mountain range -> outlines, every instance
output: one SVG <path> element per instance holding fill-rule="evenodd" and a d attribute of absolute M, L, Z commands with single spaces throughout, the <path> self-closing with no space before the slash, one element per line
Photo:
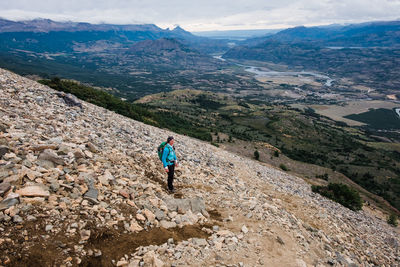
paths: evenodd
<path fill-rule="evenodd" d="M 320 27 L 298 27 L 247 40 L 212 39 L 193 35 L 179 27 L 164 30 L 154 25 L 118 25 L 39 20 L 18 22 L 4 20 L 0 21 L 0 127 L 0 220 L 2 231 L 0 242 L 0 263 L 15 266 L 55 265 L 110 266 L 173 266 L 260 266 L 390 266 L 399 264 L 399 229 L 388 225 L 387 216 L 392 213 L 394 227 L 400 205 L 400 133 L 398 128 L 373 128 L 368 121 L 379 121 L 388 114 L 397 119 L 394 109 L 370 110 L 359 115 L 368 124 L 358 128 L 320 114 L 315 106 L 341 108 L 354 102 L 368 105 L 373 97 L 383 102 L 389 97 L 394 106 L 399 95 L 400 54 L 398 22 L 378 22 L 353 25 L 332 25 Z M 165 175 L 154 150 L 169 135 L 175 135 L 180 165 L 176 172 L 178 194 L 168 194 L 165 187 Z M 276 73 L 291 72 L 290 76 L 261 78 L 249 73 L 248 69 Z M 53 87 L 56 91 L 3 69 L 3 67 L 25 75 Z M 141 120 L 151 126 L 126 118 L 127 114 L 132 118 Z"/>
<path fill-rule="evenodd" d="M 344 25 L 334 25 L 310 27 L 300 26 L 283 30 L 273 35 L 269 35 L 262 37 L 252 38 L 242 42 L 243 45 L 252 46 L 268 41 L 274 40 L 274 41 L 290 43 L 297 43 L 301 42 L 306 43 L 310 43 L 317 46 L 328 47 L 400 47 L 400 21 L 384 21 L 382 22 L 370 22 L 358 24 Z"/>

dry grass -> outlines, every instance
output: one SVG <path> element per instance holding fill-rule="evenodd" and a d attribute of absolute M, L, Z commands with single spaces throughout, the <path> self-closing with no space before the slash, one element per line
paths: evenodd
<path fill-rule="evenodd" d="M 352 114 L 359 114 L 367 111 L 371 108 L 377 109 L 380 108 L 385 108 L 390 109 L 398 107 L 400 105 L 389 101 L 383 101 L 375 100 L 373 101 L 356 101 L 348 102 L 346 106 L 332 105 L 310 105 L 317 113 L 328 117 L 332 119 L 337 121 L 341 121 L 345 122 L 351 126 L 357 126 L 364 125 L 363 123 L 344 118 L 342 117 Z"/>

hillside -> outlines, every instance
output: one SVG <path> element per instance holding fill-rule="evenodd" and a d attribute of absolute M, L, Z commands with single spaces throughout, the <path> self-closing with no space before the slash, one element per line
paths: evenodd
<path fill-rule="evenodd" d="M 169 71 L 178 69 L 183 70 L 206 70 L 208 71 L 217 70 L 228 64 L 213 58 L 210 56 L 202 54 L 190 47 L 182 43 L 176 39 L 168 38 L 161 38 L 156 40 L 147 40 L 136 43 L 129 48 L 126 53 L 127 61 L 125 68 L 128 69 L 133 67 L 145 71 L 153 71 L 162 70 Z"/>
<path fill-rule="evenodd" d="M 254 45 L 273 40 L 280 42 L 298 43 L 305 42 L 313 43 L 315 45 L 327 47 L 382 47 L 399 47 L 400 41 L 399 35 L 400 27 L 400 21 L 382 21 L 380 22 L 369 22 L 357 24 L 343 25 L 333 24 L 335 25 L 320 26 L 310 27 L 300 26 L 283 30 L 271 36 L 267 36 L 248 39 L 242 43 L 246 45 Z"/>
<path fill-rule="evenodd" d="M 310 266 L 399 265 L 399 230 L 389 226 L 386 222 L 376 218 L 370 207 L 360 212 L 354 212 L 311 192 L 310 186 L 301 179 L 255 161 L 235 155 L 202 142 L 134 121 L 82 101 L 82 108 L 72 105 L 77 102 L 62 100 L 68 98 L 47 87 L 0 69 L 0 113 L 2 118 L 0 132 L 1 151 L 0 172 L 0 219 L 2 234 L 0 238 L 0 264 L 14 266 L 64 265 L 69 266 L 178 266 Z M 156 146 L 170 134 L 175 135 L 178 156 L 181 160 L 176 182 L 178 193 L 170 196 L 165 189 L 165 177 L 155 151 Z"/>
<path fill-rule="evenodd" d="M 225 90 L 232 87 L 232 83 L 239 83 L 240 79 L 236 77 L 224 62 L 215 59 L 208 54 L 227 50 L 227 41 L 210 39 L 193 35 L 178 26 L 173 29 L 162 29 L 152 24 L 138 25 L 125 25 L 95 24 L 71 22 L 60 22 L 38 19 L 40 20 L 16 22 L 5 20 L 0 20 L 0 68 L 5 68 L 13 71 L 21 75 L 34 75 L 43 78 L 51 78 L 58 77 L 75 80 L 98 87 L 102 87 L 112 91 L 117 95 L 126 99 L 136 99 L 150 93 L 169 91 L 181 87 L 187 87 L 206 88 L 210 90 Z M 240 87 L 254 88 L 254 82 Z"/>
<path fill-rule="evenodd" d="M 338 180 L 347 183 L 348 178 L 364 188 L 361 192 L 367 190 L 375 195 L 373 199 L 378 199 L 377 195 L 382 197 L 398 210 L 400 210 L 400 176 L 399 154 L 394 149 L 396 140 L 386 144 L 393 149 L 383 149 L 381 144 L 367 131 L 351 127 L 317 114 L 311 109 L 300 110 L 286 105 L 279 105 L 246 100 L 235 98 L 230 95 L 194 90 L 176 90 L 172 92 L 149 95 L 142 98 L 136 102 L 144 104 L 152 111 L 170 111 L 178 118 L 183 118 L 199 130 L 211 133 L 216 145 L 226 145 L 234 150 L 252 157 L 255 150 L 266 153 L 261 159 L 270 163 L 277 162 L 288 165 L 296 173 L 301 173 L 308 178 L 330 172 L 329 182 L 339 175 Z M 278 157 L 272 156 L 275 149 L 294 161 L 281 162 Z M 239 140 L 246 142 L 243 149 L 239 149 Z M 306 168 L 300 162 L 314 165 Z M 388 110 L 392 116 L 396 116 L 393 111 Z M 391 209 L 390 205 L 384 203 L 387 209 Z M 383 118 L 390 116 L 385 112 Z M 271 162 L 268 158 L 276 158 Z M 322 171 L 318 166 L 326 168 Z M 381 122 L 386 120 L 376 119 Z M 264 145 L 268 148 L 263 149 Z"/>
<path fill-rule="evenodd" d="M 228 44 L 229 40 L 216 40 L 194 35 L 178 26 L 173 29 L 162 29 L 153 24 L 129 24 L 125 25 L 103 24 L 94 24 L 79 22 L 59 22 L 46 19 L 37 19 L 29 21 L 13 21 L 0 19 L 0 50 L 6 50 L 20 49 L 26 52 L 47 53 L 61 53 L 70 52 L 80 45 L 90 46 L 99 42 L 103 42 L 102 51 L 112 49 L 116 46 L 126 47 L 135 42 L 146 40 L 155 40 L 161 38 L 176 38 L 197 49 L 205 53 L 214 53 L 228 50 Z M 103 41 L 108 41 L 105 45 Z"/>

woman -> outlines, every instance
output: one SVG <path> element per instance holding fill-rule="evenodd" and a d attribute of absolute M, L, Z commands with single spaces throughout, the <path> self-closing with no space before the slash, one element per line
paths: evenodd
<path fill-rule="evenodd" d="M 174 172 L 175 166 L 178 166 L 177 159 L 173 145 L 174 143 L 174 138 L 170 135 L 167 140 L 167 143 L 164 148 L 162 156 L 162 160 L 163 166 L 165 170 L 168 174 L 168 189 L 170 193 L 174 193 L 175 191 L 173 186 Z"/>

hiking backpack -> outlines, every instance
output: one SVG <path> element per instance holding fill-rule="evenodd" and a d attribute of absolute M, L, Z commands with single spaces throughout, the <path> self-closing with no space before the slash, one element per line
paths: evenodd
<path fill-rule="evenodd" d="M 159 159 L 162 160 L 162 157 L 164 149 L 167 144 L 167 142 L 162 142 L 158 147 L 157 151 Z"/>

